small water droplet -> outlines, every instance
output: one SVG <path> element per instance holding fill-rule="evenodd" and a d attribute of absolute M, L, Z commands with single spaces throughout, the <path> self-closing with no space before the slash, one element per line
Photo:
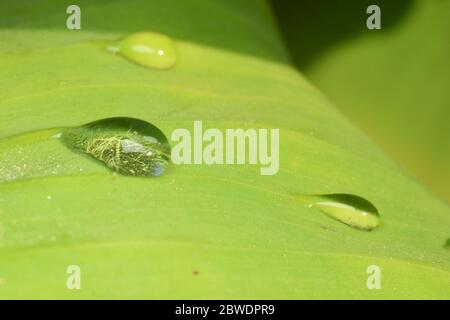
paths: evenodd
<path fill-rule="evenodd" d="M 303 195 L 298 197 L 310 208 L 316 208 L 333 218 L 350 226 L 357 229 L 369 231 L 381 225 L 381 220 L 378 212 L 375 206 L 367 200 L 359 196 L 348 194 L 330 194 L 326 195 Z"/>
<path fill-rule="evenodd" d="M 108 45 L 107 50 L 114 54 L 118 54 L 131 61 L 143 66 L 159 69 L 167 69 L 173 67 L 177 60 L 177 56 L 174 41 L 165 35 L 153 32 L 139 32 L 127 36 Z"/>
<path fill-rule="evenodd" d="M 101 161 L 110 168 L 124 175 L 137 176 L 159 176 L 163 174 L 169 163 L 170 157 L 170 147 L 166 137 L 158 128 L 147 122 L 138 119 L 122 117 L 116 117 L 95 121 L 81 126 L 66 129 L 63 133 L 62 140 L 68 147 L 88 154 Z"/>
<path fill-rule="evenodd" d="M 49 194 L 47 197 L 48 200 L 51 200 L 52 198 L 51 194 L 50 196 Z"/>

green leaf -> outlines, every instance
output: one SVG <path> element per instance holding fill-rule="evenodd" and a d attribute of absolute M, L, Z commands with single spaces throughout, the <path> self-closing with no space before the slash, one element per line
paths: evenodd
<path fill-rule="evenodd" d="M 443 247 L 449 237 L 450 213 L 448 206 L 404 173 L 334 108 L 324 96 L 290 65 L 265 2 L 257 1 L 196 1 L 126 1 L 79 1 L 82 12 L 82 31 L 67 31 L 64 26 L 66 2 L 34 1 L 33 6 L 19 2 L 1 4 L 0 59 L 0 153 L 0 228 L 0 297 L 5 298 L 430 298 L 448 298 L 450 271 L 449 251 Z M 192 128 L 194 120 L 202 120 L 204 128 L 280 128 L 280 172 L 272 176 L 261 176 L 257 165 L 172 165 L 160 178 L 140 178 L 115 175 L 99 162 L 71 151 L 53 137 L 61 128 L 115 116 L 135 117 L 153 123 L 168 136 L 177 128 Z M 117 39 L 133 31 L 160 31 L 175 39 L 179 58 L 175 67 L 166 71 L 148 69 L 106 52 L 102 42 Z M 298 201 L 295 194 L 336 194 L 354 194 L 367 199 L 376 206 L 384 225 L 371 232 L 355 230 Z M 371 265 L 379 265 L 382 271 L 382 290 L 368 290 L 366 269 Z M 82 290 L 67 290 L 68 265 L 80 265 Z"/>
<path fill-rule="evenodd" d="M 399 0 L 395 1 L 381 0 L 376 2 L 381 11 L 381 30 L 370 31 L 366 27 L 366 8 L 374 2 L 367 0 L 352 1 L 338 0 L 331 4 L 326 0 L 311 1 L 273 1 L 287 44 L 291 50 L 293 59 L 300 70 L 326 93 L 338 108 L 404 167 L 450 203 L 450 128 L 448 121 L 450 114 L 449 72 L 450 68 L 450 47 L 448 39 L 450 34 L 450 23 L 448 17 L 450 2 L 437 0 Z"/>

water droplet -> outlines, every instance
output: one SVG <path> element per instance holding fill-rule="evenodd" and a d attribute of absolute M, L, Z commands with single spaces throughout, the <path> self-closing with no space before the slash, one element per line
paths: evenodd
<path fill-rule="evenodd" d="M 306 206 L 310 208 L 317 208 L 329 216 L 354 228 L 369 231 L 381 225 L 381 220 L 378 212 L 375 206 L 367 200 L 359 196 L 348 194 L 330 194 L 326 195 L 303 195 L 299 197 Z"/>
<path fill-rule="evenodd" d="M 108 167 L 124 175 L 137 176 L 159 176 L 163 174 L 169 163 L 170 157 L 170 147 L 166 137 L 158 128 L 147 122 L 138 119 L 122 117 L 109 118 L 96 121 L 77 127 L 69 128 L 64 131 L 62 136 L 62 140 L 68 147 L 88 154 L 101 161 Z"/>
<path fill-rule="evenodd" d="M 107 50 L 112 53 L 118 54 L 131 61 L 143 66 L 159 69 L 167 69 L 173 67 L 177 60 L 177 56 L 174 41 L 170 38 L 161 34 L 153 32 L 139 32 L 127 36 L 108 45 Z"/>

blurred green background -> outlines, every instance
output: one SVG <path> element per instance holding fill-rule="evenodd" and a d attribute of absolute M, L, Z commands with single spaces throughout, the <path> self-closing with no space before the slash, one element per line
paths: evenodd
<path fill-rule="evenodd" d="M 279 24 L 295 65 L 315 83 L 342 112 L 364 131 L 405 169 L 449 202 L 450 198 L 450 90 L 450 36 L 450 0 L 399 0 L 393 1 L 339 0 L 335 1 L 319 0 L 300 1 L 271 1 Z M 367 30 L 366 25 L 366 8 L 371 4 L 377 4 L 381 9 L 381 30 Z"/>

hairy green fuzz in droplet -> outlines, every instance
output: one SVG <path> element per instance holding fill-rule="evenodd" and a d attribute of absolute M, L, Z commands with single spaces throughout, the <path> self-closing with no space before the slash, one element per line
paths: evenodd
<path fill-rule="evenodd" d="M 129 118 L 111 118 L 93 122 L 83 126 L 66 129 L 63 133 L 62 138 L 63 142 L 68 146 L 73 149 L 84 152 L 101 161 L 108 167 L 124 175 L 137 176 L 160 176 L 165 170 L 169 163 L 170 157 L 170 149 L 168 145 L 167 140 L 160 130 L 152 125 L 141 120 Z"/>

